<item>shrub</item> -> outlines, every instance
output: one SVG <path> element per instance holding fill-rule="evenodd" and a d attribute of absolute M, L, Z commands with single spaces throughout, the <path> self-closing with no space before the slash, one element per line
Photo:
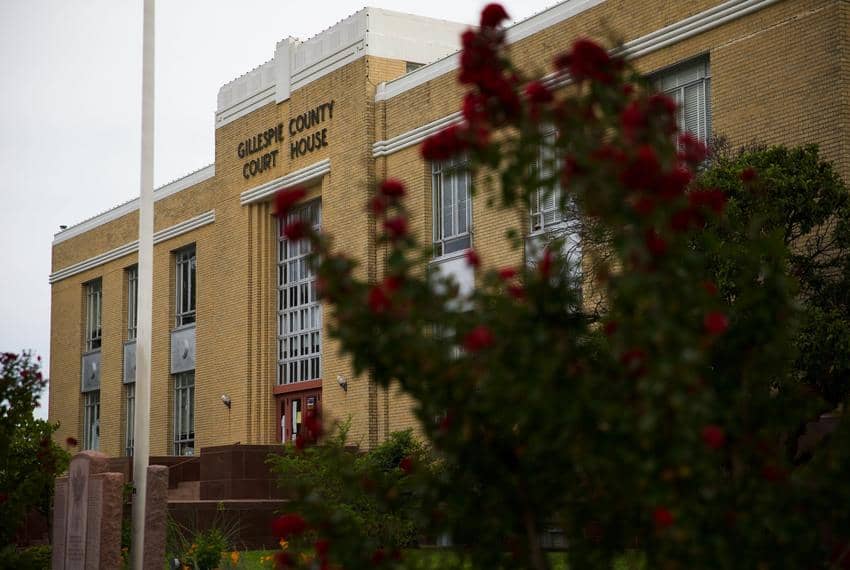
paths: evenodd
<path fill-rule="evenodd" d="M 846 474 L 850 471 L 850 429 L 844 419 L 831 438 L 817 446 L 810 461 L 796 457 L 796 436 L 824 403 L 802 388 L 795 370 L 794 341 L 799 320 L 796 283 L 788 276 L 789 248 L 780 228 L 757 215 L 738 228 L 727 193 L 693 178 L 706 159 L 706 147 L 688 133 L 678 133 L 675 102 L 653 90 L 627 63 L 586 38 L 555 60 L 552 80 L 526 82 L 505 56 L 501 6 L 485 7 L 481 29 L 464 33 L 459 80 L 469 87 L 463 106 L 464 121 L 425 140 L 421 152 L 429 161 L 467 154 L 477 192 L 520 222 L 505 237 L 527 254 L 520 267 L 499 267 L 476 250 L 467 253 L 477 289 L 463 297 L 454 280 L 422 271 L 433 256 L 409 231 L 404 184 L 385 180 L 370 201 L 386 266 L 378 280 L 363 280 L 354 260 L 334 251 L 330 237 L 307 229 L 302 232 L 313 242 L 321 292 L 330 310 L 330 330 L 359 373 L 383 388 L 398 388 L 410 398 L 422 431 L 445 469 L 395 481 L 360 481 L 333 473 L 335 492 L 345 496 L 361 485 L 386 509 L 412 484 L 422 497 L 417 514 L 430 534 L 448 533 L 459 546 L 458 563 L 478 568 L 548 568 L 551 564 L 540 545 L 543 530 L 554 523 L 564 531 L 571 568 L 609 568 L 636 545 L 642 552 L 634 558 L 648 568 L 788 568 L 833 567 L 849 559 Z M 290 542 L 289 551 L 278 554 L 279 566 L 401 567 L 404 557 L 377 538 L 349 532 L 352 516 L 344 504 L 331 507 L 307 485 L 299 489 L 280 531 Z M 556 236 L 538 253 L 522 238 L 531 203 L 542 195 L 581 213 L 584 254 L 580 267 Z M 315 419 L 294 453 L 320 454 L 321 425 Z M 598 283 L 603 310 L 589 312 L 578 284 Z M 285 190 L 278 201 L 283 216 L 301 192 Z M 553 93 L 550 84 L 573 82 L 568 91 Z M 556 127 L 557 136 L 545 136 L 546 126 Z"/>
<path fill-rule="evenodd" d="M 36 509 L 46 516 L 49 515 L 55 476 L 67 469 L 69 455 L 52 441 L 52 435 L 59 425 L 32 418 L 32 414 L 45 383 L 40 370 L 40 358 L 34 360 L 29 354 L 1 353 L 0 358 L 0 442 L 0 544 L 10 544 L 29 509 Z"/>

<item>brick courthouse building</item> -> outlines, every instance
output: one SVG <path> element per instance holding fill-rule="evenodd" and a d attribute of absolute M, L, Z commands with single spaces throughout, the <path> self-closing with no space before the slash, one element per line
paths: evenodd
<path fill-rule="evenodd" d="M 286 39 L 277 44 L 273 59 L 220 88 L 215 122 L 215 163 L 155 190 L 153 346 L 150 443 L 152 455 L 192 455 L 204 447 L 231 444 L 269 444 L 294 437 L 305 411 L 320 404 L 331 418 L 352 418 L 351 441 L 368 448 L 414 422 L 405 398 L 355 377 L 327 334 L 302 246 L 281 239 L 270 201 L 278 189 L 299 183 L 310 190 L 300 213 L 334 236 L 336 247 L 360 259 L 363 274 L 379 278 L 384 254 L 375 242 L 375 223 L 364 207 L 371 187 L 386 176 L 402 179 L 408 184 L 412 227 L 424 244 L 432 240 L 438 254 L 432 263 L 469 286 L 473 279 L 461 258 L 472 243 L 488 264 L 518 264 L 523 253 L 511 250 L 501 236 L 509 215 L 486 209 L 483 196 L 469 197 L 469 182 L 460 163 L 426 163 L 419 155 L 419 144 L 428 135 L 459 120 L 458 37 L 465 26 L 367 7 L 309 40 Z M 513 60 L 528 73 L 547 72 L 554 55 L 567 49 L 577 36 L 608 37 L 610 29 L 622 35 L 627 53 L 637 67 L 680 101 L 682 126 L 705 138 L 713 133 L 727 137 L 731 143 L 818 143 L 846 181 L 850 178 L 850 4 L 845 0 L 698 0 L 689 1 L 567 0 L 512 26 L 507 33 Z M 53 243 L 50 420 L 62 422 L 56 438 L 77 437 L 82 446 L 118 456 L 132 453 L 138 200 L 133 200 L 57 233 Z M 527 230 L 532 237 L 558 225 L 558 213 L 543 202 L 531 214 Z"/>

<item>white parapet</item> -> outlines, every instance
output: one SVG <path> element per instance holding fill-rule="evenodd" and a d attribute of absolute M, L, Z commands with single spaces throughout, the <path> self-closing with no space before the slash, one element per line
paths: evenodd
<path fill-rule="evenodd" d="M 375 8 L 367 7 L 304 42 L 291 37 L 278 42 L 273 59 L 220 87 L 216 115 L 216 129 L 271 102 L 279 103 L 288 99 L 292 92 L 365 55 L 405 61 L 418 64 L 428 64 L 459 50 L 459 36 L 469 25 Z"/>

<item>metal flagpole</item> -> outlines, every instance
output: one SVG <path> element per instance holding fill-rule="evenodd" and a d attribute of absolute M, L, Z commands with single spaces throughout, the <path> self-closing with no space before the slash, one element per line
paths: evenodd
<path fill-rule="evenodd" d="M 135 491 L 132 518 L 132 568 L 142 570 L 144 563 L 146 493 L 147 489 L 147 472 L 149 456 L 150 386 L 152 331 L 152 277 L 154 213 L 153 209 L 154 117 L 155 0 L 143 0 L 143 40 L 141 162 L 139 223 L 138 280 L 138 320 L 137 324 L 133 475 Z"/>

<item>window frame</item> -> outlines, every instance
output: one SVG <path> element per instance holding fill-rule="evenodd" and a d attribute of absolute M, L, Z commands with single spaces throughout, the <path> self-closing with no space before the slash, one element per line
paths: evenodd
<path fill-rule="evenodd" d="M 677 104 L 677 122 L 681 132 L 691 132 L 702 141 L 706 143 L 710 140 L 712 127 L 711 96 L 711 68 L 709 55 L 705 54 L 681 62 L 653 73 L 650 77 L 652 82 L 658 90 L 674 99 Z M 702 107 L 697 110 L 697 132 L 686 130 L 686 118 L 685 94 L 686 90 L 695 86 L 699 86 L 698 96 L 702 99 Z M 687 78 L 688 74 L 694 74 L 693 78 Z"/>
<path fill-rule="evenodd" d="M 322 222 L 322 199 L 316 199 L 301 205 L 288 214 L 286 218 L 278 221 L 277 282 L 277 335 L 277 363 L 276 382 L 278 386 L 290 385 L 322 379 L 323 369 L 323 313 L 316 289 L 316 275 L 308 260 L 313 250 L 309 240 L 303 239 L 294 242 L 285 236 L 282 230 L 288 224 L 299 219 L 308 221 L 316 231 L 320 230 Z M 293 274 L 298 278 L 291 280 Z"/>
<path fill-rule="evenodd" d="M 133 341 L 137 339 L 138 316 L 138 264 L 130 267 L 126 270 L 127 296 L 127 327 L 126 332 L 128 341 Z"/>
<path fill-rule="evenodd" d="M 196 320 L 197 260 L 196 245 L 192 244 L 174 252 L 175 260 L 175 327 L 179 328 L 195 324 Z"/>
<path fill-rule="evenodd" d="M 172 440 L 174 456 L 195 456 L 195 371 L 187 371 L 173 375 L 173 436 Z"/>
<path fill-rule="evenodd" d="M 83 393 L 83 399 L 82 450 L 99 450 L 100 426 L 100 390 L 93 390 Z"/>
<path fill-rule="evenodd" d="M 432 186 L 432 241 L 435 259 L 456 255 L 473 247 L 473 243 L 472 182 L 468 166 L 468 158 L 464 155 L 433 162 L 431 166 Z M 443 211 L 451 207 L 450 217 L 454 228 L 451 234 L 446 233 Z M 465 206 L 464 214 L 460 213 L 460 180 L 464 181 L 463 195 Z M 449 181 L 452 200 L 447 206 L 444 202 L 445 190 Z M 459 231 L 462 219 L 465 225 L 465 231 Z"/>
<path fill-rule="evenodd" d="M 135 410 L 135 383 L 124 384 L 125 420 L 125 428 L 124 447 L 125 455 L 129 457 L 133 456 L 134 452 L 134 432 Z"/>
<path fill-rule="evenodd" d="M 86 313 L 84 334 L 85 348 L 84 352 L 88 353 L 100 350 L 102 343 L 102 278 L 97 278 L 84 284 L 85 290 L 85 305 Z"/>

